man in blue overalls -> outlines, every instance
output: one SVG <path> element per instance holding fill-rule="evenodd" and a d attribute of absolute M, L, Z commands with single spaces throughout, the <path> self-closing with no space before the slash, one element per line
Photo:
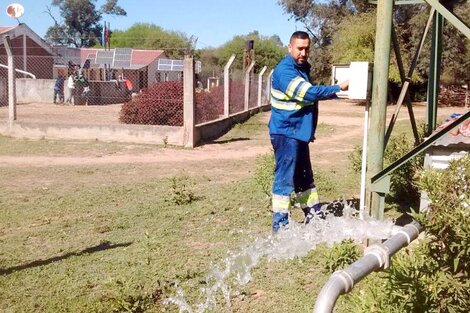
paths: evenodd
<path fill-rule="evenodd" d="M 272 223 L 273 231 L 277 232 L 281 226 L 289 224 L 290 195 L 295 192 L 296 200 L 304 212 L 307 223 L 321 208 L 314 181 L 309 152 L 309 142 L 313 141 L 318 117 L 318 100 L 333 98 L 341 90 L 347 90 L 350 82 L 346 81 L 339 85 L 327 86 L 312 86 L 310 75 L 310 65 L 308 59 L 310 44 L 310 39 L 307 33 L 302 31 L 297 31 L 292 34 L 288 48 L 289 53 L 276 67 L 273 73 L 270 99 L 271 103 L 271 116 L 269 124 L 269 133 L 275 156 L 275 172 L 272 193 L 273 219 Z"/>

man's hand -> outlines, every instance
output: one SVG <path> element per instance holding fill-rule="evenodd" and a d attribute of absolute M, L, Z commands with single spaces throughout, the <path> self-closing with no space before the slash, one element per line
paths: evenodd
<path fill-rule="evenodd" d="M 338 86 L 340 86 L 340 90 L 344 91 L 347 90 L 348 90 L 349 84 L 349 80 L 347 80 L 343 82 Z"/>

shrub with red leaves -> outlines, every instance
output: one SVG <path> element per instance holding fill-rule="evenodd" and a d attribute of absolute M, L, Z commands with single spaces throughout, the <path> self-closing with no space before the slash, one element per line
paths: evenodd
<path fill-rule="evenodd" d="M 218 86 L 214 87 L 208 92 L 203 91 L 196 94 L 195 100 L 196 104 L 196 123 L 201 123 L 217 119 L 224 114 L 224 91 L 223 87 Z"/>
<path fill-rule="evenodd" d="M 119 119 L 122 123 L 131 124 L 161 125 L 178 126 L 183 126 L 183 81 L 171 81 L 167 82 L 160 82 L 153 85 L 143 91 L 130 101 L 124 104 L 121 110 Z"/>
<path fill-rule="evenodd" d="M 128 124 L 164 125 L 175 126 L 183 126 L 183 119 L 184 115 L 183 108 L 183 81 L 171 81 L 169 82 L 159 82 L 146 89 L 130 101 L 124 104 L 120 113 L 120 122 Z M 213 87 L 210 92 L 201 91 L 195 94 L 196 118 L 196 123 L 201 123 L 217 119 L 224 114 L 224 90 L 223 86 Z M 237 113 L 243 111 L 244 107 L 244 85 L 242 81 L 230 81 L 230 113 Z"/>
<path fill-rule="evenodd" d="M 235 80 L 231 80 L 230 83 L 230 91 L 229 95 L 230 99 L 230 114 L 241 112 L 244 110 L 244 98 L 245 90 L 244 83 L 243 81 Z"/>

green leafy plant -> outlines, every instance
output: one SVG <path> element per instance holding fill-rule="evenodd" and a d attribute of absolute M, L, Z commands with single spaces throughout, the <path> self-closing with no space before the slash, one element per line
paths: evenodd
<path fill-rule="evenodd" d="M 393 259 L 392 266 L 385 274 L 385 284 L 381 293 L 377 294 L 373 301 L 380 304 L 379 312 L 456 312 L 468 312 L 470 304 L 470 155 L 452 162 L 447 170 L 430 170 L 419 173 L 419 186 L 428 193 L 431 204 L 426 214 L 415 214 L 415 218 L 423 225 L 426 231 L 426 237 L 417 244 L 401 251 Z M 360 296 L 352 298 L 356 307 L 355 312 L 361 311 L 368 311 L 374 304 L 366 303 L 371 297 Z M 363 291 L 369 295 L 371 290 Z"/>
<path fill-rule="evenodd" d="M 407 162 L 391 174 L 391 183 L 389 197 L 393 201 L 404 204 L 406 206 L 417 207 L 420 197 L 420 192 L 417 183 L 417 179 L 416 175 L 422 170 L 424 161 L 424 154 L 421 153 L 416 156 Z M 391 164 L 414 148 L 414 143 L 411 137 L 405 133 L 401 133 L 401 134 L 391 137 L 385 150 L 384 155 L 384 168 Z M 351 163 L 351 167 L 355 172 L 359 172 L 361 169 L 362 151 L 362 146 L 356 146 L 353 152 L 348 157 Z M 424 129 L 422 126 L 419 132 L 424 133 Z"/>
<path fill-rule="evenodd" d="M 272 185 L 274 178 L 274 171 L 275 165 L 274 154 L 273 152 L 265 154 L 258 157 L 256 161 L 255 179 L 256 183 L 261 189 L 267 198 L 267 205 L 271 204 L 271 199 L 272 195 L 271 191 Z"/>
<path fill-rule="evenodd" d="M 327 248 L 323 250 L 319 258 L 320 259 L 320 263 L 324 268 L 326 272 L 331 273 L 344 268 L 349 265 L 358 260 L 361 255 L 361 250 L 358 245 L 354 241 L 350 240 L 345 240 L 340 243 L 334 244 L 331 248 Z"/>
<path fill-rule="evenodd" d="M 170 191 L 165 201 L 179 205 L 183 205 L 188 204 L 198 199 L 195 194 L 194 187 L 195 183 L 189 176 L 185 175 L 178 175 L 170 178 Z"/>

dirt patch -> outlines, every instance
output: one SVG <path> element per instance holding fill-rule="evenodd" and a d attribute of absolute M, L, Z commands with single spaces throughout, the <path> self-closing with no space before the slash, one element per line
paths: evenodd
<path fill-rule="evenodd" d="M 205 161 L 251 159 L 272 150 L 266 128 L 264 134 L 248 135 L 240 140 L 233 139 L 225 141 L 221 140 L 204 144 L 192 150 L 168 147 L 150 152 L 129 152 L 109 155 L 87 156 L 48 156 L 44 155 L 32 156 L 2 156 L 0 166 L 31 166 L 36 167 L 78 165 L 104 165 L 129 163 L 134 164 L 145 163 L 174 164 L 178 169 L 178 164 L 193 164 Z M 364 107 L 348 101 L 322 101 L 320 105 L 319 123 L 333 126 L 335 130 L 330 134 L 319 136 L 311 146 L 312 158 L 318 164 L 330 164 L 347 162 L 347 156 L 362 139 L 364 120 Z M 118 124 L 117 118 L 121 105 L 95 106 L 73 106 L 38 104 L 18 105 L 18 115 L 21 120 L 34 121 L 38 120 L 37 110 L 41 110 L 47 118 L 43 119 L 43 123 L 69 123 Z M 443 107 L 438 109 L 441 116 L 447 116 L 455 112 L 462 112 L 464 108 Z M 414 105 L 414 111 L 416 119 L 424 119 L 426 111 L 425 105 Z M 260 122 L 267 124 L 269 120 L 270 112 L 261 113 Z M 405 120 L 409 118 L 406 108 L 402 108 L 398 120 Z M 387 124 L 395 110 L 395 106 L 388 106 Z M 7 110 L 0 107 L 0 111 Z M 3 117 L 4 112 L 0 112 Z"/>

